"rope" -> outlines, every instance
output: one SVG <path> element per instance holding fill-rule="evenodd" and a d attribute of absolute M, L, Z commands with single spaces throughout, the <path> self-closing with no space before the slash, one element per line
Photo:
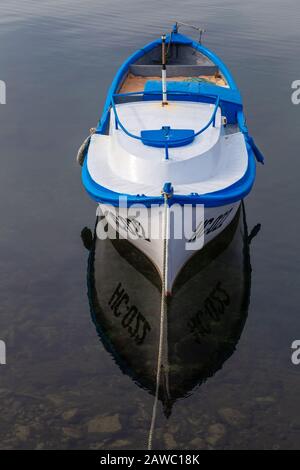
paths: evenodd
<path fill-rule="evenodd" d="M 211 83 L 210 80 L 203 77 L 187 77 L 189 78 L 185 78 L 184 81 L 190 82 L 203 83 Z"/>
<path fill-rule="evenodd" d="M 162 361 L 163 348 L 164 332 L 164 323 L 167 310 L 167 301 L 165 293 L 166 282 L 168 271 L 168 240 L 169 236 L 168 231 L 168 195 L 165 191 L 163 194 L 164 198 L 163 228 L 163 265 L 162 282 L 161 301 L 160 324 L 160 329 L 159 344 L 157 364 L 156 383 L 155 397 L 153 406 L 151 423 L 150 428 L 148 439 L 148 450 L 152 450 L 153 436 L 155 426 L 157 410 L 159 392 L 161 377 L 161 373 L 163 368 Z"/>
<path fill-rule="evenodd" d="M 91 137 L 95 132 L 96 130 L 96 128 L 91 128 L 90 130 L 90 134 L 83 142 L 79 148 L 77 153 L 76 160 L 79 165 L 82 166 L 88 149 Z"/>
<path fill-rule="evenodd" d="M 171 30 L 169 40 L 167 47 L 166 56 L 166 57 L 168 61 L 169 57 L 170 48 L 172 40 L 173 30 Z"/>

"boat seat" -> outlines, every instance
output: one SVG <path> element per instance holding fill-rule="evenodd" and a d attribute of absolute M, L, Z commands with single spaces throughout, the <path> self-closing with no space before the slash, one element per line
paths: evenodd
<path fill-rule="evenodd" d="M 238 111 L 242 110 L 242 99 L 238 90 L 234 90 L 226 87 L 223 87 L 208 83 L 186 80 L 188 81 L 167 81 L 167 89 L 168 97 L 170 100 L 203 102 L 214 103 L 218 95 L 219 98 L 222 115 L 226 117 L 228 124 L 235 124 L 237 121 L 237 115 Z M 162 82 L 157 80 L 148 80 L 144 87 L 144 100 L 160 100 L 162 96 Z"/>
<path fill-rule="evenodd" d="M 195 77 L 202 75 L 210 76 L 216 74 L 218 71 L 218 67 L 213 64 L 196 65 L 198 64 L 189 65 L 171 64 L 167 66 L 167 76 L 170 77 L 180 76 Z M 151 76 L 161 76 L 161 65 L 149 64 L 151 65 L 139 64 L 133 64 L 129 66 L 129 71 L 134 75 L 150 77 Z"/>
<path fill-rule="evenodd" d="M 198 95 L 199 93 L 199 82 L 195 81 L 191 81 L 185 80 L 187 81 L 167 81 L 167 91 L 169 95 L 176 96 L 171 94 L 172 92 L 181 93 L 179 92 L 186 93 L 190 93 Z M 159 80 L 148 80 L 145 84 L 144 88 L 144 92 L 148 94 L 157 94 L 162 92 L 162 82 Z M 151 95 L 150 97 L 144 96 L 144 100 L 153 99 Z M 193 100 L 191 96 L 190 99 Z"/>
<path fill-rule="evenodd" d="M 169 126 L 164 126 L 160 129 L 148 130 L 141 130 L 141 138 L 144 145 L 161 148 L 166 147 L 172 148 L 190 144 L 194 140 L 195 134 L 194 130 L 190 129 L 174 129 Z"/>

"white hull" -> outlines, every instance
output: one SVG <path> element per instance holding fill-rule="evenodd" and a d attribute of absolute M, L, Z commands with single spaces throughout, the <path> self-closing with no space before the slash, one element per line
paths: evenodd
<path fill-rule="evenodd" d="M 168 207 L 166 219 L 163 210 L 163 206 L 157 206 L 150 209 L 143 208 L 139 209 L 116 208 L 103 204 L 99 204 L 100 210 L 104 218 L 100 216 L 100 221 L 97 226 L 97 236 L 101 238 L 108 233 L 104 231 L 108 221 L 109 233 L 110 238 L 126 238 L 149 258 L 156 268 L 163 280 L 164 277 L 165 294 L 171 294 L 175 280 L 182 268 L 193 255 L 221 233 L 232 221 L 240 206 L 240 201 L 220 207 L 185 206 L 184 211 L 180 205 Z M 165 244 L 163 226 L 163 222 L 167 222 L 167 241 Z M 164 267 L 164 258 L 167 263 Z"/>

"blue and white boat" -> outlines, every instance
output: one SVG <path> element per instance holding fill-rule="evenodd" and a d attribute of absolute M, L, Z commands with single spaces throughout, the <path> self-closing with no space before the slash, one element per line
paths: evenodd
<path fill-rule="evenodd" d="M 87 193 L 98 203 L 108 225 L 122 237 L 126 238 L 149 257 L 162 277 L 164 294 L 170 293 L 178 273 L 191 256 L 219 234 L 233 219 L 244 197 L 251 191 L 255 178 L 256 159 L 263 163 L 263 157 L 250 136 L 246 126 L 241 95 L 229 70 L 219 58 L 200 43 L 178 32 L 180 23 L 176 23 L 171 33 L 156 40 L 138 50 L 125 61 L 118 71 L 109 89 L 102 116 L 94 132 L 81 148 L 80 155 L 82 162 L 82 180 Z M 100 226 L 99 231 L 102 237 L 104 227 Z"/>

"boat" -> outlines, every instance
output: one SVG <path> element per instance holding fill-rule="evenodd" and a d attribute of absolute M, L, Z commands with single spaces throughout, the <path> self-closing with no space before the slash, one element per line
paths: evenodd
<path fill-rule="evenodd" d="M 161 276 L 163 295 L 171 294 L 177 276 L 194 253 L 201 250 L 227 227 L 235 217 L 242 201 L 250 191 L 255 181 L 256 160 L 263 163 L 264 158 L 249 133 L 246 125 L 241 94 L 228 68 L 215 53 L 206 48 L 203 44 L 179 32 L 182 24 L 177 22 L 170 33 L 155 40 L 134 52 L 123 64 L 117 72 L 109 89 L 103 112 L 97 126 L 83 143 L 78 154 L 78 159 L 82 165 L 82 181 L 87 192 L 99 205 L 100 222 L 97 233 L 98 237 L 125 238 L 149 258 Z M 109 229 L 104 229 L 107 221 Z"/>
<path fill-rule="evenodd" d="M 192 393 L 195 389 L 215 375 L 235 351 L 247 319 L 251 290 L 251 274 L 250 245 L 253 238 L 259 232 L 259 223 L 248 233 L 245 210 L 242 205 L 229 225 L 210 243 L 192 257 L 181 271 L 174 285 L 173 295 L 167 298 L 167 309 L 163 325 L 164 335 L 160 369 L 162 376 L 157 395 L 168 418 L 176 402 Z M 126 239 L 102 240 L 86 228 L 82 234 L 89 252 L 87 275 L 88 295 L 91 317 L 102 344 L 124 374 L 128 375 L 137 385 L 152 395 L 156 394 L 157 346 L 160 334 L 160 277 L 149 258 Z"/>

